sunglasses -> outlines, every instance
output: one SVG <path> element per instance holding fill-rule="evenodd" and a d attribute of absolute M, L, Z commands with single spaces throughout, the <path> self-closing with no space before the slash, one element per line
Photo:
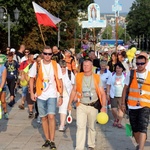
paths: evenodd
<path fill-rule="evenodd" d="M 66 66 L 61 66 L 61 68 L 66 68 Z"/>
<path fill-rule="evenodd" d="M 30 53 L 26 51 L 25 53 Z"/>
<path fill-rule="evenodd" d="M 43 52 L 44 55 L 48 55 L 50 56 L 54 53 L 49 53 Z"/>
<path fill-rule="evenodd" d="M 137 67 L 139 65 L 145 65 L 147 63 L 143 62 L 140 62 L 142 63 L 136 63 Z"/>

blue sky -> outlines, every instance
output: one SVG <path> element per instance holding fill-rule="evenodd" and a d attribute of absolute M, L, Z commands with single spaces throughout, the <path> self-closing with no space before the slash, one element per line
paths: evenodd
<path fill-rule="evenodd" d="M 100 7 L 101 12 L 100 10 L 100 12 L 103 13 L 112 13 L 112 6 L 115 2 L 115 0 L 95 0 L 95 4 L 96 2 Z M 120 12 L 129 12 L 130 8 L 132 5 L 132 3 L 136 0 L 119 0 L 119 3 L 122 4 L 122 11 Z"/>

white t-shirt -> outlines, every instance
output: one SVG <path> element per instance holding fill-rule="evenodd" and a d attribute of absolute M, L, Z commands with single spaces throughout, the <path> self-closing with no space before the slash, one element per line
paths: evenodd
<path fill-rule="evenodd" d="M 41 60 L 41 64 L 39 65 L 42 65 L 43 79 L 43 90 L 41 95 L 37 97 L 40 99 L 45 100 L 47 100 L 49 98 L 56 98 L 57 96 L 57 91 L 55 79 L 54 75 L 54 71 L 53 68 L 52 63 L 47 64 L 43 64 L 43 60 Z M 37 73 L 37 68 L 36 63 L 34 63 L 29 72 L 29 77 L 36 77 Z M 57 64 L 58 78 L 58 79 L 62 79 L 62 72 L 59 64 Z"/>
<path fill-rule="evenodd" d="M 116 79 L 118 76 L 117 77 L 115 72 L 115 75 L 113 72 L 112 75 L 108 78 L 107 83 L 107 85 L 110 85 L 110 97 L 113 98 L 116 96 L 116 97 L 120 97 L 118 95 L 114 95 L 116 94 L 115 91 L 115 87 L 116 89 L 115 85 Z M 124 84 L 125 75 L 123 72 L 121 77 L 120 75 L 121 81 L 119 83 L 122 88 L 121 87 L 119 92 L 122 93 L 121 89 L 122 90 L 123 90 Z"/>
<path fill-rule="evenodd" d="M 150 60 L 148 60 L 148 62 L 146 66 L 146 68 L 149 72 L 150 70 Z"/>
<path fill-rule="evenodd" d="M 100 75 L 100 79 L 101 79 L 102 85 L 104 89 L 105 90 L 106 90 L 106 86 L 108 78 L 111 76 L 111 72 L 107 69 L 106 69 L 103 74 L 100 74 L 100 71 L 96 73 Z"/>
<path fill-rule="evenodd" d="M 136 71 L 136 75 L 137 79 L 143 80 L 143 83 L 146 78 L 148 73 L 148 71 L 147 71 L 143 73 L 137 73 Z M 126 77 L 124 81 L 124 84 L 128 86 L 129 85 L 130 77 L 130 72 L 129 72 Z M 129 109 L 139 109 L 143 107 L 140 106 L 132 106 L 128 105 Z M 138 83 L 139 89 L 141 87 L 140 83 L 139 85 Z"/>
<path fill-rule="evenodd" d="M 28 60 L 28 58 L 24 56 L 21 58 L 21 63 L 24 61 Z"/>

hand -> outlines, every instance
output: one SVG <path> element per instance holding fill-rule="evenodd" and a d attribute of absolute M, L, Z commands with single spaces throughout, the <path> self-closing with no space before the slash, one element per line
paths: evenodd
<path fill-rule="evenodd" d="M 70 104 L 68 104 L 68 109 L 67 107 L 68 111 L 72 110 L 72 105 Z"/>
<path fill-rule="evenodd" d="M 63 102 L 63 98 L 61 97 L 59 97 L 58 104 L 58 106 L 61 106 Z"/>
<path fill-rule="evenodd" d="M 110 100 L 110 96 L 108 94 L 106 97 L 109 102 Z"/>
<path fill-rule="evenodd" d="M 37 96 L 35 95 L 37 94 L 31 93 L 30 92 L 30 96 L 32 100 L 32 101 L 36 101 Z"/>
<path fill-rule="evenodd" d="M 103 112 L 107 113 L 105 112 L 107 112 L 107 108 L 106 107 L 102 107 L 100 111 Z"/>
<path fill-rule="evenodd" d="M 122 104 L 121 107 L 122 112 L 125 113 L 126 112 L 126 108 L 125 104 Z"/>

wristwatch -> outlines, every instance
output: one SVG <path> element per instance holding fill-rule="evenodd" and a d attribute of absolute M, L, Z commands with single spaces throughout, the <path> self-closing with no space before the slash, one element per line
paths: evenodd
<path fill-rule="evenodd" d="M 60 94 L 59 98 L 63 98 L 62 94 L 61 96 Z"/>

